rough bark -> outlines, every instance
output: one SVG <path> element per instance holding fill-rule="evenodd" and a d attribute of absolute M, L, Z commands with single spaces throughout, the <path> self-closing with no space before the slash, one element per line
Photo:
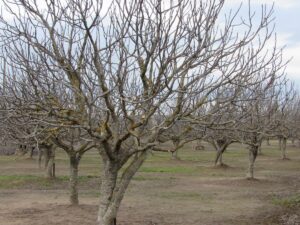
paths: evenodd
<path fill-rule="evenodd" d="M 80 161 L 80 157 L 76 156 L 76 154 L 72 155 L 69 155 L 70 165 L 70 179 L 69 183 L 70 195 L 70 204 L 73 205 L 77 205 L 79 204 L 78 193 L 78 166 Z"/>
<path fill-rule="evenodd" d="M 133 159 L 131 163 L 126 169 L 119 180 L 117 180 L 119 165 L 112 161 L 108 159 L 104 160 L 104 166 L 103 171 L 100 191 L 101 191 L 97 221 L 97 225 L 115 225 L 116 223 L 117 213 L 121 202 L 124 196 L 126 190 L 131 180 L 134 175 L 138 170 L 143 163 L 146 158 L 147 153 L 144 152 L 137 156 Z"/>
<path fill-rule="evenodd" d="M 53 148 L 49 149 L 48 161 L 46 171 L 46 177 L 50 179 L 56 178 L 55 177 L 55 150 L 56 149 Z"/>
<path fill-rule="evenodd" d="M 173 143 L 175 151 L 172 151 L 172 159 L 177 160 L 181 159 L 178 157 L 178 147 L 180 143 L 180 142 L 176 140 L 177 141 L 173 141 Z"/>
<path fill-rule="evenodd" d="M 249 163 L 247 175 L 247 179 L 254 179 L 254 164 L 257 156 L 258 150 L 258 146 L 251 146 L 249 150 Z"/>
<path fill-rule="evenodd" d="M 260 155 L 264 154 L 262 152 L 262 141 L 260 141 L 258 147 L 258 154 Z"/>
<path fill-rule="evenodd" d="M 229 145 L 229 143 L 224 141 L 215 141 L 213 144 L 213 145 L 215 148 L 217 152 L 216 153 L 214 164 L 216 166 L 224 166 L 225 164 L 223 162 L 223 154 L 226 150 Z"/>

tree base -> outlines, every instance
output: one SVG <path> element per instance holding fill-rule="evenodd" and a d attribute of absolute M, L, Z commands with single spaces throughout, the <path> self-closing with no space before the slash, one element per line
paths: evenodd
<path fill-rule="evenodd" d="M 259 179 L 252 177 L 246 177 L 246 180 L 251 181 L 259 181 Z"/>
<path fill-rule="evenodd" d="M 214 168 L 218 169 L 218 168 L 222 169 L 226 169 L 231 167 L 230 166 L 226 164 L 223 163 L 221 164 L 214 165 Z"/>
<path fill-rule="evenodd" d="M 176 156 L 177 157 L 173 157 L 171 158 L 172 160 L 181 161 L 181 158 Z"/>
<path fill-rule="evenodd" d="M 284 161 L 290 161 L 291 159 L 286 157 L 281 159 Z"/>

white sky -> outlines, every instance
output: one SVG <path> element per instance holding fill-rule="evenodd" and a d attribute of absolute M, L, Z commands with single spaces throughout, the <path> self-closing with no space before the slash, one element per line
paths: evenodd
<path fill-rule="evenodd" d="M 286 71 L 289 78 L 294 81 L 300 88 L 300 12 L 300 0 L 250 0 L 252 8 L 260 10 L 260 4 L 265 4 L 270 7 L 274 4 L 274 12 L 276 27 L 276 31 L 278 39 L 279 46 L 286 46 L 284 54 L 285 59 L 293 58 L 288 66 Z M 246 5 L 248 4 L 248 0 L 225 0 L 225 9 L 236 8 L 241 2 Z M 105 6 L 109 5 L 110 0 L 104 0 Z M 5 14 L 7 19 L 11 18 L 11 15 Z M 2 4 L 3 6 L 2 0 L 0 0 L 0 8 Z"/>
<path fill-rule="evenodd" d="M 296 85 L 300 88 L 300 12 L 300 0 L 250 0 L 251 4 L 255 9 L 257 6 L 258 10 L 261 4 L 265 4 L 270 7 L 274 4 L 274 12 L 278 42 L 280 46 L 286 46 L 284 53 L 284 58 L 287 60 L 292 58 L 286 70 L 288 78 L 295 81 Z M 237 7 L 240 3 L 247 4 L 249 0 L 225 0 L 225 4 L 227 8 L 233 7 Z"/>

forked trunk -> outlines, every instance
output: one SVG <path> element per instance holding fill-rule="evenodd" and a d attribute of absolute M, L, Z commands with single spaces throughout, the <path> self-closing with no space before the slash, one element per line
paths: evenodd
<path fill-rule="evenodd" d="M 179 160 L 178 154 L 178 150 L 174 151 L 172 153 L 172 159 L 177 160 Z"/>
<path fill-rule="evenodd" d="M 258 150 L 258 146 L 251 146 L 249 150 L 249 165 L 247 175 L 247 179 L 254 179 L 254 164 L 257 156 Z"/>
<path fill-rule="evenodd" d="M 70 155 L 69 157 L 70 163 L 70 179 L 69 183 L 70 193 L 70 204 L 73 205 L 77 205 L 79 204 L 78 195 L 78 167 L 80 159 L 80 157 L 76 157 L 76 155 Z"/>
<path fill-rule="evenodd" d="M 104 165 L 101 184 L 100 191 L 101 191 L 97 221 L 97 225 L 117 225 L 117 213 L 121 202 L 124 196 L 126 190 L 131 180 L 134 175 L 138 170 L 143 163 L 146 158 L 147 153 L 144 152 L 134 158 L 129 166 L 125 170 L 122 175 L 121 178 L 117 179 L 120 168 L 118 168 L 118 162 L 112 161 L 108 159 L 104 160 Z"/>
<path fill-rule="evenodd" d="M 215 163 L 215 166 L 219 165 L 221 166 L 225 165 L 223 163 L 223 154 L 227 148 L 228 145 L 225 144 L 222 146 L 215 145 L 216 150 L 217 150 L 214 163 Z"/>

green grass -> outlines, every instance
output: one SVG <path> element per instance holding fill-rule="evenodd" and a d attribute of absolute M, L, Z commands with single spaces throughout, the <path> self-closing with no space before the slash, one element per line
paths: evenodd
<path fill-rule="evenodd" d="M 273 204 L 281 206 L 285 208 L 299 208 L 300 206 L 300 194 L 296 194 L 291 196 L 282 198 L 283 197 L 273 197 L 272 202 Z"/>
<path fill-rule="evenodd" d="M 69 176 L 59 176 L 54 179 L 48 179 L 40 176 L 30 175 L 1 175 L 0 178 L 0 189 L 6 189 L 13 188 L 11 189 L 20 188 L 53 188 L 57 185 L 61 185 L 66 186 L 69 180 Z M 90 179 L 97 178 L 99 178 L 95 176 L 80 176 L 78 177 L 79 183 L 83 183 L 89 181 Z"/>

